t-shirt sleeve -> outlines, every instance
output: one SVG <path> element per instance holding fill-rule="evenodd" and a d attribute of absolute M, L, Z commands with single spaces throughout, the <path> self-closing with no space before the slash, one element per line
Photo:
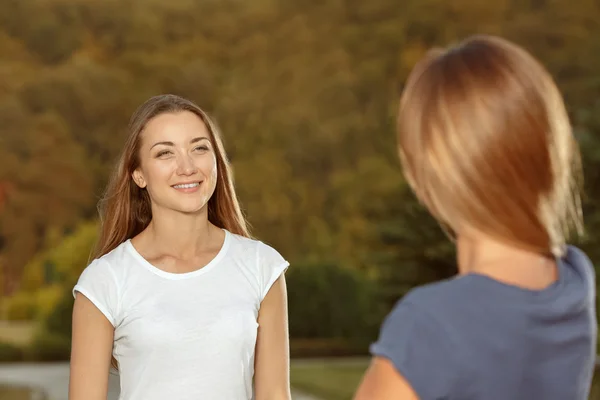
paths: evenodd
<path fill-rule="evenodd" d="M 82 294 L 92 302 L 104 315 L 114 327 L 117 325 L 117 319 L 119 303 L 118 287 L 114 272 L 108 264 L 100 259 L 96 259 L 87 266 L 82 273 L 73 289 L 74 298 L 78 292 Z"/>
<path fill-rule="evenodd" d="M 283 258 L 281 254 L 273 248 L 259 241 L 257 252 L 258 271 L 261 295 L 260 301 L 263 300 L 272 286 L 279 277 L 286 271 L 289 266 L 289 262 Z"/>
<path fill-rule="evenodd" d="M 455 386 L 459 369 L 455 361 L 455 354 L 452 350 L 450 339 L 441 326 L 433 317 L 407 302 L 400 301 L 386 318 L 382 326 L 378 340 L 370 346 L 370 351 L 373 356 L 386 358 L 391 361 L 395 368 L 409 383 L 421 400 L 444 398 L 449 398 Z"/>

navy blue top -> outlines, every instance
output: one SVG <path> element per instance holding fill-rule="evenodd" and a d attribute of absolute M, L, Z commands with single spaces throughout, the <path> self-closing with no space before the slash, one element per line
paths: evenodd
<path fill-rule="evenodd" d="M 378 341 L 371 346 L 371 354 L 389 359 L 422 400 L 587 400 L 595 363 L 597 327 L 595 309 L 595 274 L 590 260 L 577 248 L 570 246 L 564 258 L 558 260 L 559 279 L 544 290 L 529 290 L 505 284 L 479 274 L 469 274 L 414 289 L 402 299 L 384 321 Z"/>

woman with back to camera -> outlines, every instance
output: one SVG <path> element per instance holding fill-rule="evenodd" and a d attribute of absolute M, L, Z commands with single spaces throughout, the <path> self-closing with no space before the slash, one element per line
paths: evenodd
<path fill-rule="evenodd" d="M 398 302 L 383 324 L 379 339 L 371 348 L 373 360 L 356 395 L 356 400 L 410 399 L 431 400 L 583 400 L 588 398 L 596 351 L 595 278 L 592 264 L 580 250 L 566 244 L 567 231 L 582 227 L 578 189 L 579 153 L 559 91 L 545 68 L 523 49 L 501 38 L 480 35 L 471 37 L 449 50 L 431 52 L 410 74 L 400 102 L 398 142 L 405 176 L 418 198 L 455 239 L 459 274 L 455 278 L 414 289 Z"/>
<path fill-rule="evenodd" d="M 120 372 L 121 400 L 210 399 L 237 400 L 290 399 L 286 288 L 284 274 L 288 264 L 276 250 L 261 242 L 250 238 L 235 193 L 230 169 L 218 131 L 207 115 L 192 102 L 173 95 L 163 95 L 149 99 L 132 116 L 129 136 L 103 202 L 101 231 L 96 256 L 81 275 L 74 289 L 73 334 L 69 400 L 106 400 L 111 354 Z"/>

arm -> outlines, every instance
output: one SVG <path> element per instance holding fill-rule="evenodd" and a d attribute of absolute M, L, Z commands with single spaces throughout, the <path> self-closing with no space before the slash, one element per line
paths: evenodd
<path fill-rule="evenodd" d="M 255 360 L 255 388 L 256 400 L 291 400 L 289 377 L 289 350 L 288 327 L 287 294 L 285 276 L 282 274 L 273 285 L 265 297 L 261 304 L 258 319 L 259 324 Z"/>
<path fill-rule="evenodd" d="M 353 400 L 420 400 L 408 382 L 396 370 L 390 361 L 381 357 L 374 357 L 372 362 L 364 377 L 362 382 Z"/>
<path fill-rule="evenodd" d="M 106 400 L 108 389 L 108 381 L 114 334 L 114 328 L 108 320 L 89 299 L 80 293 L 77 293 L 74 305 L 73 314 L 72 347 L 69 389 L 69 400 Z"/>

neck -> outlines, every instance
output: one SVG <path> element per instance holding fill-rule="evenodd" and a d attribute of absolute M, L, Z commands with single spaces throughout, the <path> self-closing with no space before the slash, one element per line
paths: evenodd
<path fill-rule="evenodd" d="M 205 206 L 200 212 L 193 214 L 188 214 L 179 212 L 172 210 L 158 209 L 153 209 L 153 217 L 151 222 L 143 234 L 159 249 L 163 249 L 168 253 L 179 256 L 183 258 L 193 256 L 209 245 L 210 239 L 214 234 L 216 227 L 212 225 L 208 219 L 208 210 Z"/>
<path fill-rule="evenodd" d="M 554 260 L 543 255 L 514 247 L 481 235 L 473 235 L 469 236 L 459 235 L 457 239 L 457 256 L 459 274 L 475 273 L 489 276 L 494 279 L 519 286 L 535 289 L 542 288 L 549 285 L 557 279 L 557 269 Z"/>

